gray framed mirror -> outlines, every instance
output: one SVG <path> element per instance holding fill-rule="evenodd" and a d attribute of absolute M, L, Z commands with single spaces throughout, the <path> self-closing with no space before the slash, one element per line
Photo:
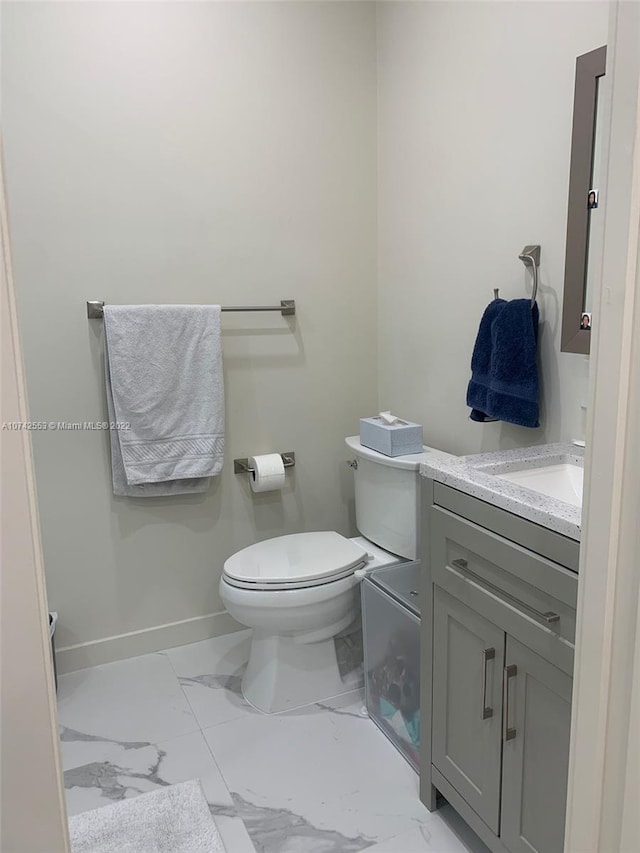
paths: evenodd
<path fill-rule="evenodd" d="M 577 57 L 576 64 L 566 242 L 561 351 L 586 354 L 590 353 L 591 317 L 591 299 L 594 292 L 593 281 L 594 265 L 589 263 L 590 253 L 590 236 L 597 216 L 602 218 L 601 201 L 596 183 L 600 173 L 601 138 L 603 132 L 602 121 L 598 121 L 603 87 L 599 84 L 606 71 L 606 45 Z"/>

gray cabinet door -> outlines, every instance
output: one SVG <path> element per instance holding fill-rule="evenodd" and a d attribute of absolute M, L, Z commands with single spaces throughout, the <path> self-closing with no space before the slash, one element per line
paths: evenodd
<path fill-rule="evenodd" d="M 434 765 L 483 820 L 496 835 L 499 827 L 501 764 L 501 694 L 504 659 L 505 634 L 501 629 L 436 586 L 434 590 L 433 655 L 433 709 L 432 760 Z"/>
<path fill-rule="evenodd" d="M 572 678 L 508 635 L 506 650 L 504 726 L 510 737 L 504 741 L 503 754 L 501 838 L 512 853 L 563 853 L 570 733 Z"/>

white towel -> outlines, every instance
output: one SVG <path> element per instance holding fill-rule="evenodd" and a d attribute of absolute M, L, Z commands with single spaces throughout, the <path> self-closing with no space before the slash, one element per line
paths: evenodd
<path fill-rule="evenodd" d="M 113 486 L 115 495 L 153 496 L 207 491 L 210 476 L 218 474 L 222 468 L 224 447 L 224 401 L 220 325 L 220 306 L 172 305 L 106 305 L 104 309 L 106 386 L 109 420 L 121 426 L 111 430 L 111 451 Z"/>

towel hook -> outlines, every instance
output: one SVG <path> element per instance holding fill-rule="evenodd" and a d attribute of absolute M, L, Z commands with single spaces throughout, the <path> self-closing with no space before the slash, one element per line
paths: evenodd
<path fill-rule="evenodd" d="M 526 267 L 531 267 L 533 275 L 533 288 L 531 302 L 531 308 L 535 305 L 537 295 L 539 276 L 539 269 L 541 248 L 540 245 L 526 245 L 518 257 Z"/>

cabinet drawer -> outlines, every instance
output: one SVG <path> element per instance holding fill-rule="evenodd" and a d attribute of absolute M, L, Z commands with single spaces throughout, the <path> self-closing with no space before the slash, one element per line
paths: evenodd
<path fill-rule="evenodd" d="M 431 510 L 431 568 L 433 582 L 448 591 L 570 674 L 573 670 L 577 589 L 577 576 L 572 572 L 446 510 L 434 506 Z"/>

